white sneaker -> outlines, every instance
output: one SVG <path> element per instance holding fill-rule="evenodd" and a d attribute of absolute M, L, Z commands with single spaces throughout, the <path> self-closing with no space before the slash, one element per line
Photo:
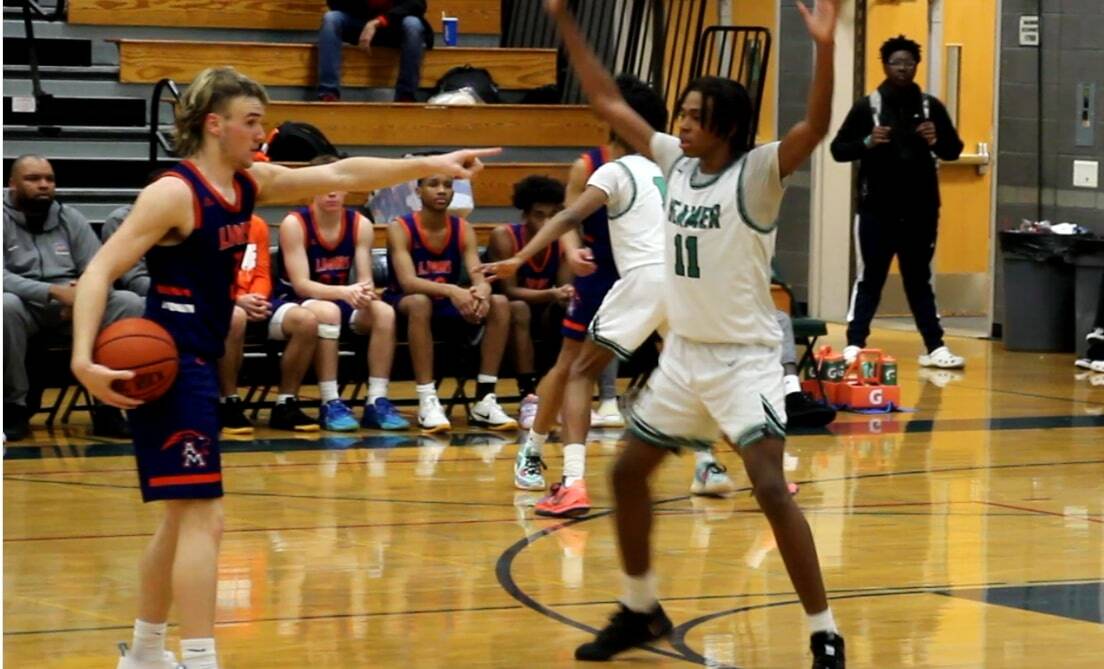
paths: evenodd
<path fill-rule="evenodd" d="M 531 428 L 537 413 L 539 401 L 537 396 L 533 394 L 529 394 L 520 402 L 518 424 L 521 429 L 526 430 Z"/>
<path fill-rule="evenodd" d="M 861 347 L 853 345 L 847 345 L 843 350 L 843 356 L 846 364 L 849 366 L 854 363 L 862 349 Z"/>
<path fill-rule="evenodd" d="M 178 665 L 175 654 L 173 652 L 166 650 L 161 660 L 140 662 L 136 660 L 130 655 L 125 655 L 118 660 L 117 669 L 176 669 Z"/>
<path fill-rule="evenodd" d="M 513 430 L 518 428 L 517 421 L 509 417 L 498 403 L 495 393 L 489 393 L 471 408 L 469 424 L 493 430 Z"/>
<path fill-rule="evenodd" d="M 596 412 L 592 412 L 592 417 L 591 426 L 603 428 L 619 428 L 624 427 L 625 423 L 622 415 L 619 409 L 616 398 L 611 398 L 601 402 Z"/>
<path fill-rule="evenodd" d="M 438 398 L 434 395 L 428 397 L 419 404 L 418 415 L 418 422 L 421 429 L 424 433 L 433 433 L 451 430 L 451 425 L 442 407 Z"/>
<path fill-rule="evenodd" d="M 959 369 L 964 367 L 965 363 L 965 359 L 952 353 L 947 346 L 942 346 L 928 354 L 920 355 L 918 361 L 920 366 L 925 367 L 934 367 L 942 369 Z"/>
<path fill-rule="evenodd" d="M 714 461 L 697 466 L 690 490 L 692 495 L 723 497 L 730 495 L 735 491 L 735 484 L 728 475 L 725 467 Z"/>
<path fill-rule="evenodd" d="M 1104 373 L 1104 360 L 1093 360 L 1090 364 L 1090 369 L 1095 372 Z"/>

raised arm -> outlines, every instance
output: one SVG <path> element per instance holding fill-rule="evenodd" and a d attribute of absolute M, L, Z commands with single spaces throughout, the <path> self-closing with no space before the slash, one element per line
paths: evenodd
<path fill-rule="evenodd" d="M 814 10 L 809 10 L 804 4 L 804 0 L 799 0 L 796 5 L 816 46 L 814 74 L 808 100 L 805 118 L 787 132 L 778 149 L 778 158 L 780 177 L 784 178 L 795 171 L 810 155 L 827 134 L 829 128 L 834 80 L 834 38 L 840 0 L 814 0 Z"/>
<path fill-rule="evenodd" d="M 545 0 L 546 9 L 556 22 L 566 50 L 592 108 L 598 116 L 608 123 L 614 132 L 641 154 L 651 158 L 650 142 L 655 130 L 626 103 L 613 79 L 586 42 L 564 0 Z"/>
<path fill-rule="evenodd" d="M 153 183 L 142 191 L 129 215 L 117 231 L 94 256 L 78 282 L 73 310 L 73 330 L 71 368 L 74 374 L 93 396 L 113 406 L 130 409 L 142 404 L 111 389 L 113 380 L 133 378 L 133 372 L 112 370 L 92 362 L 93 344 L 100 325 L 110 288 L 115 281 L 145 255 L 148 250 L 161 240 L 186 237 L 194 224 L 191 188 L 179 178 L 164 178 Z"/>
<path fill-rule="evenodd" d="M 357 192 L 373 190 L 436 174 L 446 174 L 454 178 L 470 179 L 483 168 L 480 158 L 495 155 L 501 152 L 500 148 L 486 149 L 467 149 L 439 155 L 400 159 L 390 159 L 367 157 L 351 157 L 327 164 L 294 169 L 270 163 L 254 163 L 250 170 L 259 187 L 258 201 L 300 199 L 334 191 Z"/>

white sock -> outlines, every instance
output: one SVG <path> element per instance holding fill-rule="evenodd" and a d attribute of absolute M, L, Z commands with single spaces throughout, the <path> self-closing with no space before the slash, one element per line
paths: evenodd
<path fill-rule="evenodd" d="M 167 627 L 167 623 L 150 623 L 136 618 L 134 625 L 132 645 L 128 653 L 137 661 L 144 662 L 161 661 L 165 649 L 165 640 Z"/>
<path fill-rule="evenodd" d="M 548 438 L 549 434 L 540 434 L 531 429 L 523 445 L 524 451 L 529 455 L 542 456 L 543 448 Z"/>
<path fill-rule="evenodd" d="M 838 629 L 835 622 L 830 607 L 819 613 L 807 616 L 810 634 L 814 634 L 821 631 L 836 633 L 838 634 Z"/>
<path fill-rule="evenodd" d="M 657 586 L 657 579 L 653 572 L 649 571 L 643 575 L 635 577 L 626 574 L 622 574 L 624 593 L 620 601 L 630 610 L 640 613 L 648 613 L 654 610 L 658 603 Z"/>
<path fill-rule="evenodd" d="M 584 444 L 580 443 L 566 444 L 563 448 L 564 466 L 563 473 L 565 486 L 571 486 L 574 482 L 583 478 L 585 474 L 585 468 L 586 448 Z"/>
<path fill-rule="evenodd" d="M 795 375 L 786 375 L 783 382 L 785 395 L 789 395 L 794 393 L 801 392 L 801 386 L 799 378 Z"/>
<path fill-rule="evenodd" d="M 420 384 L 416 385 L 416 393 L 420 404 L 423 403 L 430 398 L 436 396 L 435 385 L 431 382 L 426 384 Z"/>
<path fill-rule="evenodd" d="M 277 394 L 276 404 L 280 405 L 284 404 L 289 401 L 296 399 L 296 395 L 292 394 Z"/>
<path fill-rule="evenodd" d="M 220 403 L 223 404 L 232 399 L 240 401 L 240 396 L 236 393 L 220 397 Z"/>
<path fill-rule="evenodd" d="M 699 449 L 694 452 L 696 467 L 701 467 L 704 465 L 716 462 L 713 451 L 709 449 Z"/>
<path fill-rule="evenodd" d="M 185 669 L 218 669 L 214 638 L 203 638 L 199 639 L 181 639 L 181 660 Z"/>
<path fill-rule="evenodd" d="M 388 394 L 389 379 L 382 377 L 369 377 L 368 382 L 368 395 L 367 404 L 373 404 L 378 398 L 386 398 Z"/>
<path fill-rule="evenodd" d="M 318 386 L 320 392 L 322 405 L 330 401 L 339 399 L 336 380 L 332 380 L 328 381 L 319 381 Z"/>

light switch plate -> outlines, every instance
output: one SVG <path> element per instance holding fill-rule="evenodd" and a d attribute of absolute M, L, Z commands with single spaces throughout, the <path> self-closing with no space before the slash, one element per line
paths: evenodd
<path fill-rule="evenodd" d="M 1078 160 L 1074 160 L 1073 165 L 1073 185 L 1077 187 L 1094 189 L 1098 187 L 1098 179 L 1099 165 L 1098 161 Z"/>
<path fill-rule="evenodd" d="M 1039 16 L 1035 15 L 1021 15 L 1019 18 L 1019 46 L 1040 46 L 1040 23 Z"/>

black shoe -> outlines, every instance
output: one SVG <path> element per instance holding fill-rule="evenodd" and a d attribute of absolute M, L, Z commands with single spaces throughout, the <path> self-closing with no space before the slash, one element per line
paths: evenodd
<path fill-rule="evenodd" d="M 302 412 L 297 399 L 292 399 L 277 405 L 272 408 L 269 425 L 272 429 L 295 431 L 318 431 L 320 427 L 319 422 Z"/>
<path fill-rule="evenodd" d="M 4 435 L 8 441 L 18 441 L 26 438 L 30 433 L 29 416 L 29 411 L 26 406 L 10 403 L 4 403 L 3 427 Z"/>
<path fill-rule="evenodd" d="M 611 617 L 608 625 L 598 633 L 595 640 L 578 647 L 575 652 L 576 660 L 605 661 L 617 654 L 634 647 L 666 637 L 674 627 L 659 604 L 651 613 L 640 613 L 632 611 L 622 604 L 619 611 Z"/>
<path fill-rule="evenodd" d="M 226 397 L 219 405 L 219 419 L 222 433 L 233 435 L 251 434 L 254 429 L 253 424 L 245 414 L 241 398 L 236 396 Z"/>
<path fill-rule="evenodd" d="M 131 439 L 131 431 L 122 411 L 114 407 L 103 405 L 96 405 L 91 408 L 92 434 L 96 436 L 119 439 Z"/>
<path fill-rule="evenodd" d="M 844 641 L 843 636 L 830 632 L 817 632 L 811 636 L 810 646 L 814 658 L 812 669 L 846 669 Z"/>
<path fill-rule="evenodd" d="M 788 426 L 807 428 L 816 428 L 823 427 L 831 423 L 836 417 L 837 413 L 835 409 L 821 402 L 817 401 L 808 393 L 798 391 L 786 395 L 785 401 Z"/>

